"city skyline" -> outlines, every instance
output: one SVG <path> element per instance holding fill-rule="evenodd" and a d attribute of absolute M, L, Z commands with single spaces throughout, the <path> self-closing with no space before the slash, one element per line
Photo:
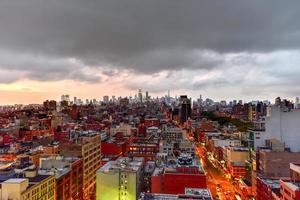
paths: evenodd
<path fill-rule="evenodd" d="M 225 2 L 213 1 L 192 1 L 185 2 L 175 1 L 144 1 L 130 0 L 122 1 L 108 0 L 83 2 L 78 0 L 74 1 L 44 1 L 31 0 L 24 2 L 11 0 L 0 2 L 0 104 L 27 103 L 38 103 L 48 98 L 55 99 L 64 93 L 87 98 L 93 98 L 104 95 L 127 96 L 141 87 L 155 96 L 160 96 L 170 89 L 176 95 L 185 94 L 196 98 L 200 94 L 217 99 L 231 99 L 239 97 L 244 100 L 261 99 L 273 99 L 280 96 L 292 99 L 300 94 L 300 62 L 299 11 L 298 13 L 299 2 L 267 1 L 243 1 L 238 2 L 229 0 Z"/>
<path fill-rule="evenodd" d="M 70 94 L 65 93 L 58 96 L 54 98 L 46 97 L 40 101 L 24 103 L 16 102 L 17 103 L 11 102 L 6 104 L 4 103 L 0 103 L 0 106 L 20 105 L 41 104 L 45 101 L 50 101 L 55 100 L 53 101 L 59 102 L 64 101 L 63 99 L 66 94 L 69 102 L 76 104 L 87 104 L 86 101 L 92 102 L 96 100 L 97 104 L 101 102 L 107 103 L 107 99 L 112 102 L 118 101 L 121 99 L 128 99 L 134 101 L 138 101 L 141 97 L 145 103 L 148 93 L 148 100 L 152 101 L 157 99 L 161 100 L 169 96 L 173 101 L 177 100 L 183 95 L 185 96 L 186 94 L 182 93 L 182 94 L 173 94 L 167 93 L 160 95 L 154 96 L 148 91 L 143 91 L 143 89 L 139 98 L 139 90 L 135 93 L 131 93 L 128 95 L 110 95 L 92 96 L 88 98 L 83 96 L 77 96 Z M 276 98 L 272 99 L 262 99 L 256 98 L 252 99 L 232 98 L 217 99 L 210 96 L 206 96 L 201 94 L 197 96 L 193 96 L 187 95 L 187 97 L 192 100 L 192 103 L 199 101 L 199 99 L 211 101 L 215 103 L 222 103 L 226 102 L 227 104 L 236 102 L 237 103 L 246 103 L 265 102 L 269 102 L 270 105 L 276 103 L 276 99 L 279 98 L 287 100 L 293 102 L 291 103 L 296 103 L 299 98 L 298 96 L 293 98 L 289 98 L 277 96 Z M 75 102 L 74 103 L 75 99 L 82 103 Z M 171 91 L 166 91 L 169 92 Z"/>
<path fill-rule="evenodd" d="M 80 99 L 84 103 L 88 100 L 97 100 L 98 102 L 103 101 L 103 98 L 107 96 L 111 100 L 114 96 L 116 100 L 119 98 L 131 98 L 133 99 L 138 98 L 138 91 L 130 91 L 130 93 L 115 93 L 110 95 L 106 94 L 102 94 L 98 95 L 89 94 L 85 96 L 80 95 L 78 96 L 64 92 L 53 96 L 47 96 L 47 94 L 39 96 L 32 101 L 30 98 L 24 101 L 17 98 L 16 100 L 9 99 L 9 101 L 0 101 L 0 106 L 7 105 L 22 104 L 26 105 L 31 104 L 42 104 L 46 100 L 50 100 L 61 101 L 61 95 L 70 95 L 70 102 L 73 102 L 74 98 Z M 178 98 L 182 95 L 186 95 L 194 101 L 198 101 L 196 100 L 200 98 L 200 95 L 203 100 L 209 99 L 215 102 L 219 102 L 226 101 L 227 103 L 231 102 L 235 100 L 237 101 L 241 101 L 244 103 L 248 102 L 263 101 L 267 101 L 271 103 L 275 103 L 275 99 L 278 97 L 289 100 L 292 102 L 296 102 L 296 100 L 300 96 L 295 96 L 289 98 L 285 96 L 274 96 L 274 98 L 266 99 L 253 96 L 253 98 L 232 97 L 216 98 L 213 96 L 207 96 L 204 94 L 195 94 L 189 95 L 194 92 L 189 93 L 184 91 L 181 93 L 174 93 L 170 94 L 170 98 Z M 143 89 L 142 92 L 143 98 L 146 98 L 146 91 L 151 99 L 162 98 L 167 97 L 169 90 L 165 92 L 159 93 L 152 93 Z M 29 94 L 29 98 L 33 96 L 25 90 L 26 93 Z"/>

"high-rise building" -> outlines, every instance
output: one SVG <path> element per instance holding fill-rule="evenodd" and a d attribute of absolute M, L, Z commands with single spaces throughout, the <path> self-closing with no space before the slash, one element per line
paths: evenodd
<path fill-rule="evenodd" d="M 73 104 L 77 104 L 78 102 L 77 101 L 77 97 L 74 97 L 73 100 Z"/>
<path fill-rule="evenodd" d="M 83 187 L 84 199 L 90 199 L 90 197 L 94 195 L 96 179 L 96 172 L 99 167 L 100 167 L 101 163 L 101 141 L 100 134 L 95 133 L 91 133 L 85 135 L 78 138 L 75 143 L 71 144 L 62 144 L 59 146 L 60 150 L 60 154 L 67 157 L 82 157 L 83 161 Z"/>
<path fill-rule="evenodd" d="M 299 102 L 299 97 L 296 97 L 295 102 L 294 108 L 297 109 L 299 109 L 299 105 L 300 101 Z"/>
<path fill-rule="evenodd" d="M 107 104 L 108 102 L 109 104 L 109 96 L 103 96 L 103 102 Z"/>
<path fill-rule="evenodd" d="M 141 102 L 143 101 L 142 93 L 142 89 L 139 89 L 138 92 L 138 101 Z"/>
<path fill-rule="evenodd" d="M 140 193 L 142 189 L 143 175 L 143 158 L 134 158 L 122 157 L 115 161 L 110 161 L 100 168 L 97 172 L 97 179 L 96 200 L 131 200 L 138 199 Z"/>
<path fill-rule="evenodd" d="M 150 100 L 149 99 L 149 94 L 147 90 L 146 92 L 146 101 Z"/>
<path fill-rule="evenodd" d="M 69 157 L 67 158 L 59 156 L 53 155 L 47 155 L 40 158 L 40 165 L 39 163 L 40 168 L 37 172 L 41 175 L 55 175 L 56 183 L 56 199 L 60 200 L 70 200 L 74 199 L 81 200 L 83 199 L 83 160 L 80 158 L 73 158 Z"/>
<path fill-rule="evenodd" d="M 181 95 L 179 101 L 179 107 L 180 107 L 179 111 L 180 119 L 180 123 L 185 123 L 191 116 L 191 100 L 185 95 Z"/>

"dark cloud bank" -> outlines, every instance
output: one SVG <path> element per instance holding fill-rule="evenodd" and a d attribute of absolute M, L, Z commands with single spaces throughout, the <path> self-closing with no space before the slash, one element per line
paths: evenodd
<path fill-rule="evenodd" d="M 163 70 L 196 69 L 202 69 L 209 70 L 223 66 L 225 54 L 242 52 L 255 53 L 263 53 L 284 50 L 298 50 L 300 46 L 300 1 L 264 0 L 228 0 L 224 1 L 214 0 L 96 0 L 1 0 L 0 7 L 0 69 L 7 71 L 13 70 L 21 72 L 28 78 L 38 80 L 52 80 L 71 79 L 92 82 L 98 81 L 100 77 L 85 74 L 83 67 L 99 68 L 103 66 L 120 69 L 130 69 L 136 73 L 149 74 L 156 73 Z M 77 58 L 82 64 L 73 65 L 67 62 L 67 58 Z M 0 82 L 12 82 L 13 78 L 1 79 Z"/>

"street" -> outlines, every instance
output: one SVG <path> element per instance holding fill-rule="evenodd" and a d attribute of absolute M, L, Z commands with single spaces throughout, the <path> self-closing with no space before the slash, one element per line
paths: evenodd
<path fill-rule="evenodd" d="M 235 200 L 236 198 L 235 196 L 239 194 L 239 192 L 236 188 L 232 181 L 225 178 L 224 173 L 219 169 L 214 166 L 209 160 L 205 153 L 200 153 L 201 151 L 204 152 L 204 150 L 202 149 L 198 149 L 202 147 L 198 147 L 197 154 L 201 157 L 202 161 L 203 167 L 207 174 L 208 186 L 212 193 L 213 197 L 215 197 L 215 199 L 226 200 Z"/>

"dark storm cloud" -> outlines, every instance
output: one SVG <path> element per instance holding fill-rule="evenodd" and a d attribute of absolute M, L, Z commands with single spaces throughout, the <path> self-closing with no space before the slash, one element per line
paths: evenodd
<path fill-rule="evenodd" d="M 100 77 L 94 74 L 89 74 L 85 72 L 85 66 L 78 61 L 70 59 L 59 59 L 38 55 L 24 54 L 0 51 L 0 83 L 10 83 L 14 82 L 23 78 L 28 79 L 42 81 L 53 81 L 62 80 L 66 79 L 77 80 L 90 83 L 95 83 L 100 81 Z"/>
<path fill-rule="evenodd" d="M 68 66 L 59 66 L 55 71 L 50 59 L 62 59 L 72 57 L 79 59 L 86 65 L 93 66 L 109 66 L 135 70 L 140 73 L 154 73 L 163 70 L 192 69 L 207 69 L 222 66 L 222 60 L 215 55 L 236 52 L 270 52 L 280 50 L 298 49 L 300 45 L 300 1 L 262 0 L 228 0 L 224 1 L 212 0 L 98 0 L 1 0 L 0 5 L 0 46 L 1 50 L 24 52 L 32 55 L 41 54 L 49 57 L 49 62 L 45 61 L 43 66 L 32 70 L 30 65 L 26 65 L 32 78 L 47 79 L 54 77 L 61 80 L 60 74 L 79 80 L 88 78 L 84 75 L 73 74 Z M 50 75 L 41 75 L 46 67 L 51 71 Z M 97 78 L 92 77 L 92 82 Z M 18 53 L 14 59 L 18 59 Z M 206 52 L 216 52 L 211 54 Z M 4 67 L 0 60 L 0 65 Z"/>

